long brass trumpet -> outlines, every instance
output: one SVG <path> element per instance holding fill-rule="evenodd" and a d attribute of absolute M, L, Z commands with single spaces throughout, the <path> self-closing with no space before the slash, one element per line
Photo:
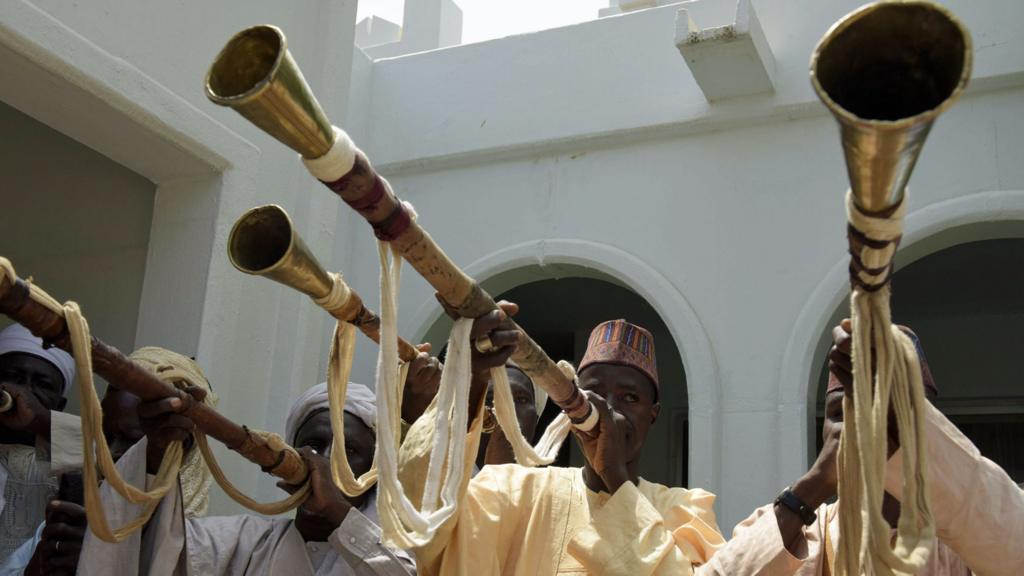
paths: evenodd
<path fill-rule="evenodd" d="M 840 124 L 842 145 L 853 195 L 860 208 L 866 212 L 880 213 L 900 203 L 908 180 L 935 119 L 958 99 L 968 83 L 972 65 L 971 37 L 961 22 L 944 7 L 929 2 L 915 1 L 898 1 L 869 4 L 851 13 L 833 25 L 816 47 L 811 60 L 811 82 L 816 93 Z"/>
<path fill-rule="evenodd" d="M 228 243 L 228 256 L 234 267 L 245 273 L 265 277 L 302 292 L 318 303 L 323 303 L 336 289 L 343 293 L 343 298 L 333 306 L 325 306 L 326 310 L 336 319 L 353 324 L 368 337 L 379 343 L 380 337 L 380 317 L 364 305 L 359 295 L 348 287 L 339 276 L 331 276 L 319 262 L 296 231 L 290 217 L 282 207 L 275 205 L 266 205 L 250 209 L 237 220 L 230 233 Z M 411 362 L 420 352 L 404 339 L 398 338 L 399 357 L 404 361 Z"/>
<path fill-rule="evenodd" d="M 206 94 L 215 104 L 231 107 L 266 132 L 300 154 L 312 172 L 318 164 L 323 171 L 316 176 L 370 223 L 379 239 L 386 241 L 435 288 L 442 299 L 463 317 L 478 317 L 497 308 L 495 301 L 471 278 L 459 269 L 415 220 L 348 137 L 328 121 L 288 50 L 284 34 L 274 26 L 258 26 L 241 31 L 231 38 L 215 59 L 206 77 Z M 520 331 L 521 341 L 513 358 L 520 366 L 581 429 L 590 430 L 596 423 L 596 414 L 578 387 L 525 332 Z M 518 328 L 512 320 L 507 320 L 504 328 Z"/>
<path fill-rule="evenodd" d="M 903 231 L 906 186 L 933 123 L 963 93 L 971 72 L 971 39 L 965 27 L 944 7 L 918 0 L 895 0 L 872 3 L 849 13 L 830 28 L 815 49 L 810 63 L 811 85 L 840 125 L 841 141 L 851 186 L 847 199 L 851 294 L 850 299 L 852 387 L 846 400 L 848 426 L 841 439 L 837 464 L 838 488 L 843 504 L 837 518 L 845 537 L 836 551 L 834 574 L 916 573 L 932 552 L 935 530 L 926 484 L 927 474 L 922 436 L 925 400 L 920 377 L 921 366 L 912 341 L 892 325 L 890 297 L 894 259 Z M 901 461 L 905 490 L 903 511 L 895 542 L 890 542 L 889 526 L 882 513 L 886 454 L 889 438 L 887 426 L 873 426 L 892 414 L 899 428 L 899 441 L 905 453 L 919 456 Z"/>

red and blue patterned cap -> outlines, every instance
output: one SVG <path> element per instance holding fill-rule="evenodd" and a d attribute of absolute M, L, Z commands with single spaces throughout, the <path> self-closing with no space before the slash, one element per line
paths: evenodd
<path fill-rule="evenodd" d="M 591 332 L 585 354 L 579 365 L 578 372 L 593 364 L 609 364 L 627 366 L 637 369 L 650 378 L 656 389 L 660 388 L 659 383 L 653 337 L 648 330 L 621 319 L 602 322 Z"/>

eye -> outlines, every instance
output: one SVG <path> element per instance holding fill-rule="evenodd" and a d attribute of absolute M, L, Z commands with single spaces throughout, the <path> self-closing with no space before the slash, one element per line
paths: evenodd
<path fill-rule="evenodd" d="M 631 403 L 635 403 L 641 401 L 638 395 L 634 393 L 625 393 L 622 397 L 626 402 Z"/>
<path fill-rule="evenodd" d="M 524 395 L 519 395 L 515 396 L 514 400 L 516 404 L 531 404 L 532 402 L 529 398 Z"/>
<path fill-rule="evenodd" d="M 827 410 L 826 415 L 828 419 L 837 422 L 843 422 L 844 414 L 841 406 Z"/>

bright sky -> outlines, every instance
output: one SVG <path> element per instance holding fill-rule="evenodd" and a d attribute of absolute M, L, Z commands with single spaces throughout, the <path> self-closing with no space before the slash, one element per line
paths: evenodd
<path fill-rule="evenodd" d="M 598 10 L 609 5 L 609 0 L 453 0 L 463 11 L 463 43 L 469 43 L 516 34 L 552 28 L 597 19 Z M 367 16 L 375 15 L 401 25 L 405 0 L 358 0 L 357 22 Z"/>

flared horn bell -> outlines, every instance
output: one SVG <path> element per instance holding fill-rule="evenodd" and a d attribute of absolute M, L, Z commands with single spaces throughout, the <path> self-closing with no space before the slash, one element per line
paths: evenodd
<path fill-rule="evenodd" d="M 236 268 L 244 273 L 266 277 L 299 291 L 315 299 L 326 297 L 332 289 L 333 281 L 294 229 L 293 223 L 285 210 L 278 205 L 265 205 L 248 210 L 234 224 L 228 239 L 228 253 L 230 261 Z"/>
<path fill-rule="evenodd" d="M 313 159 L 324 155 L 331 148 L 334 139 L 332 127 L 287 48 L 286 38 L 280 29 L 268 24 L 245 29 L 232 37 L 217 56 L 207 73 L 205 90 L 209 99 L 219 105 L 231 107 L 255 125 L 306 158 Z"/>
<path fill-rule="evenodd" d="M 853 195 L 861 210 L 875 213 L 884 211 L 900 203 L 908 180 L 934 120 L 958 98 L 968 84 L 972 63 L 972 43 L 967 29 L 945 8 L 927 1 L 881 1 L 861 7 L 834 24 L 818 44 L 811 58 L 810 71 L 813 89 L 840 123 L 842 143 Z"/>

